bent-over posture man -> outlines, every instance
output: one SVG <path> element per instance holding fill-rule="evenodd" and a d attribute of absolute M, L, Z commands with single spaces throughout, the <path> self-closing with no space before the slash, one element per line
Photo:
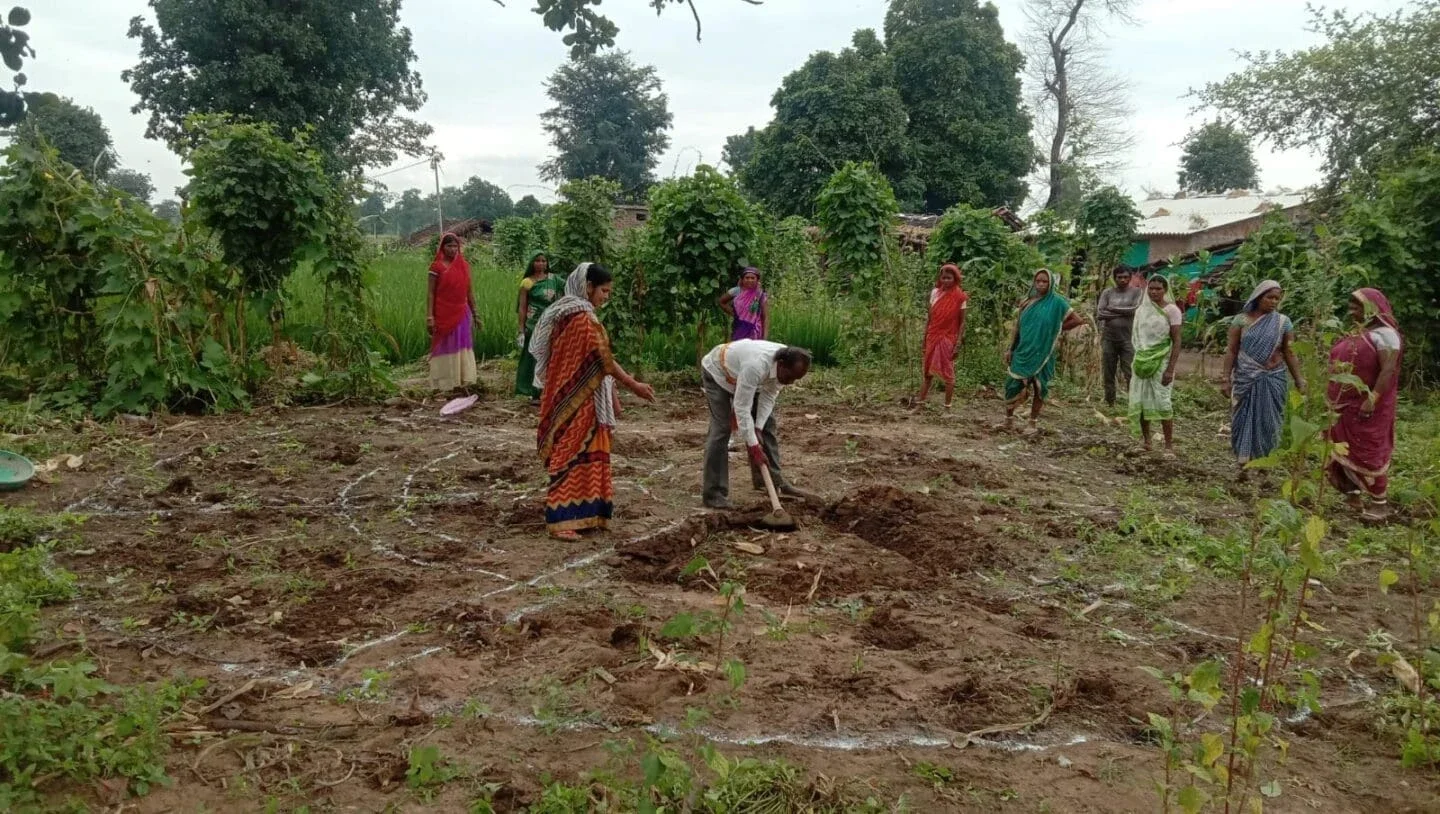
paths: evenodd
<path fill-rule="evenodd" d="M 804 349 L 761 340 L 741 340 L 716 346 L 702 361 L 702 381 L 710 412 L 710 420 L 704 455 L 702 501 L 707 508 L 729 508 L 729 478 L 728 441 L 733 425 L 746 447 L 751 466 L 752 484 L 758 489 L 764 489 L 759 467 L 767 466 L 780 493 L 801 496 L 805 494 L 790 485 L 781 472 L 774 410 L 780 389 L 805 377 L 811 363 L 811 353 Z"/>

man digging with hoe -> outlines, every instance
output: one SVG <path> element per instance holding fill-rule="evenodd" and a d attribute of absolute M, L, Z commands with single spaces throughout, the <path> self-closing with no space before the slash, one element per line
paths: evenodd
<path fill-rule="evenodd" d="M 783 494 L 809 500 L 811 496 L 791 486 L 781 472 L 774 409 L 782 387 L 798 381 L 807 374 L 811 363 L 811 354 L 806 350 L 761 340 L 741 340 L 716 346 L 702 361 L 702 381 L 710 412 L 710 420 L 704 457 L 702 501 L 707 508 L 730 509 L 728 443 L 732 427 L 736 428 L 747 449 L 754 488 L 768 490 L 773 510 L 760 524 L 772 527 L 793 527 L 793 522 L 780 507 L 775 487 Z"/>

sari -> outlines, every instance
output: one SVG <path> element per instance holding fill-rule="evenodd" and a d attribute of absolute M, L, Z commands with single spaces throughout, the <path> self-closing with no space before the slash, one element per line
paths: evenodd
<path fill-rule="evenodd" d="M 1273 368 L 1265 367 L 1292 328 L 1289 318 L 1275 311 L 1250 321 L 1249 316 L 1258 310 L 1260 297 L 1281 286 L 1271 279 L 1259 284 L 1246 302 L 1243 313 L 1235 317 L 1233 324 L 1241 327 L 1240 346 L 1232 376 L 1232 407 L 1231 440 L 1232 451 L 1241 463 L 1268 456 L 1280 443 L 1289 384 L 1289 372 L 1283 363 Z"/>
<path fill-rule="evenodd" d="M 764 312 L 763 307 L 769 298 L 759 284 L 760 275 L 758 269 L 751 267 L 742 271 L 741 282 L 746 275 L 754 274 L 757 279 L 757 286 L 753 289 L 747 289 L 740 285 L 731 290 L 733 314 L 731 341 L 750 339 L 760 340 L 765 338 Z"/>
<path fill-rule="evenodd" d="M 1049 275 L 1050 287 L 1045 296 L 1039 296 L 1033 284 L 1028 299 L 1019 310 L 1017 333 L 1005 384 L 1005 398 L 1009 406 L 1019 405 L 1033 392 L 1043 400 L 1048 397 L 1048 388 L 1056 368 L 1056 349 L 1071 307 L 1067 300 L 1056 292 L 1060 282 L 1058 276 L 1049 270 L 1043 270 Z"/>
<path fill-rule="evenodd" d="M 1138 434 L 1141 430 L 1141 421 L 1173 421 L 1172 386 L 1163 384 L 1163 379 L 1173 348 L 1171 335 L 1172 319 L 1168 309 L 1179 309 L 1169 298 L 1169 280 L 1162 277 L 1166 284 L 1166 305 L 1157 305 L 1146 295 L 1137 309 L 1132 324 L 1132 342 L 1134 353 L 1131 370 L 1128 411 L 1131 425 Z"/>
<path fill-rule="evenodd" d="M 543 280 L 534 283 L 528 273 L 536 260 L 545 254 L 541 252 L 535 254 L 527 265 L 527 275 L 521 285 L 528 293 L 528 304 L 525 327 L 525 340 L 518 363 L 515 387 L 515 394 L 538 399 L 541 391 L 534 383 L 535 375 L 535 360 L 530 348 L 537 324 L 545 310 L 565 293 L 565 279 L 552 272 Z"/>
<path fill-rule="evenodd" d="M 1398 338 L 1398 352 L 1403 354 L 1404 340 L 1387 298 L 1378 289 L 1366 288 L 1353 293 L 1365 305 L 1368 319 L 1357 332 L 1338 339 L 1330 353 L 1331 373 L 1350 373 L 1362 381 L 1367 389 L 1331 380 L 1327 398 L 1339 417 L 1329 431 L 1330 441 L 1344 446 L 1333 450 L 1327 465 L 1333 482 L 1345 491 L 1364 490 L 1377 500 L 1384 500 L 1388 489 L 1388 471 L 1395 446 L 1395 429 L 1398 394 L 1398 374 L 1383 392 L 1376 392 L 1374 411 L 1368 418 L 1359 413 L 1377 382 L 1381 370 L 1380 349 L 1375 341 L 1378 327 L 1390 328 Z"/>
<path fill-rule="evenodd" d="M 969 296 L 957 285 L 942 290 L 937 276 L 937 282 L 930 295 L 929 317 L 924 338 L 923 351 L 924 373 L 926 377 L 938 376 L 948 384 L 954 384 L 954 363 L 962 320 Z M 958 275 L 959 269 L 953 265 L 947 264 L 940 269 L 941 278 L 948 270 Z"/>
<path fill-rule="evenodd" d="M 430 276 L 436 279 L 433 313 L 435 324 L 429 359 L 430 384 L 435 390 L 445 391 L 457 389 L 473 383 L 477 380 L 477 369 L 473 349 L 472 323 L 474 318 L 470 306 L 471 277 L 469 265 L 462 252 L 458 252 L 453 261 L 446 261 L 443 254 L 443 245 L 446 239 L 455 236 L 447 232 L 442 237 L 434 260 L 429 268 Z"/>
<path fill-rule="evenodd" d="M 585 297 L 586 273 L 590 264 L 584 262 L 566 279 L 566 295 L 545 310 L 538 322 L 530 347 L 536 361 L 536 383 L 542 391 L 537 447 L 549 475 L 545 514 L 547 529 L 552 533 L 605 527 L 613 514 L 613 485 L 610 456 L 614 423 L 614 381 L 608 373 L 615 368 L 607 335 L 597 318 L 594 307 Z"/>

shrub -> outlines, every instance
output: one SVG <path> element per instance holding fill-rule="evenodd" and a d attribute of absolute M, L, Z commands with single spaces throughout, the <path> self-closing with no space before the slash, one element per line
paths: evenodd
<path fill-rule="evenodd" d="M 894 247 L 894 229 L 898 206 L 889 182 L 873 165 L 848 162 L 827 181 L 817 199 L 817 222 L 821 230 L 821 245 L 839 290 L 852 291 L 862 299 L 871 300 L 881 295 L 881 279 L 887 255 Z"/>
<path fill-rule="evenodd" d="M 620 193 L 620 184 L 601 178 L 589 178 L 567 182 L 558 189 L 561 200 L 550 208 L 550 227 L 551 249 L 556 255 L 550 259 L 556 269 L 571 269 L 582 262 L 609 263 L 617 246 L 613 218 L 614 203 Z"/>

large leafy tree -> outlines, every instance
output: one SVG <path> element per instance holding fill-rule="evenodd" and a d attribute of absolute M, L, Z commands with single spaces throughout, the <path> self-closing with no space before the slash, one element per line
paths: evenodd
<path fill-rule="evenodd" d="M 653 66 L 636 66 L 624 51 L 574 59 L 556 70 L 546 82 L 547 93 L 556 105 L 542 114 L 542 122 L 557 154 L 539 167 L 542 179 L 559 182 L 599 176 L 618 182 L 626 196 L 639 197 L 654 180 L 653 172 L 670 140 L 667 132 L 673 123 L 660 78 Z"/>
<path fill-rule="evenodd" d="M 745 166 L 754 153 L 754 149 L 759 137 L 759 131 L 752 126 L 747 128 L 746 133 L 728 136 L 722 151 L 722 160 L 733 174 L 740 172 Z"/>
<path fill-rule="evenodd" d="M 179 145 L 185 142 L 184 120 L 193 113 L 230 113 L 274 124 L 282 134 L 313 126 L 310 144 L 324 154 L 331 170 L 349 170 L 392 163 L 399 154 L 422 155 L 431 128 L 397 114 L 397 110 L 417 111 L 425 99 L 419 74 L 410 67 L 415 58 L 409 30 L 399 25 L 400 0 L 307 0 L 298 3 L 269 0 L 151 0 L 155 25 L 138 16 L 132 20 L 128 36 L 140 40 L 140 61 L 121 75 L 140 99 L 132 110 L 150 114 L 146 135 Z"/>
<path fill-rule="evenodd" d="M 477 176 L 469 178 L 459 191 L 459 210 L 456 214 L 462 217 L 477 218 L 493 222 L 500 218 L 509 216 L 513 213 L 514 205 L 509 195 L 504 189 Z"/>
<path fill-rule="evenodd" d="M 817 195 L 836 171 L 849 162 L 874 164 L 898 192 L 902 203 L 919 199 L 919 187 L 908 180 L 908 150 L 905 106 L 895 85 L 890 60 L 874 31 L 866 29 L 854 33 L 851 46 L 838 53 L 820 52 L 812 55 L 801 68 L 787 76 L 772 98 L 775 119 L 756 137 L 740 174 L 742 185 L 778 215 L 812 215 Z M 727 162 L 736 154 L 727 144 Z"/>
<path fill-rule="evenodd" d="M 1234 189 L 1252 189 L 1259 185 L 1258 168 L 1249 139 L 1243 132 L 1228 124 L 1216 121 L 1207 123 L 1187 136 L 1184 142 L 1177 183 L 1182 190 L 1199 193 L 1221 193 Z"/>
<path fill-rule="evenodd" d="M 109 187 L 125 193 L 148 205 L 155 191 L 151 178 L 148 174 L 128 168 L 120 168 L 111 172 L 106 179 L 106 183 Z"/>
<path fill-rule="evenodd" d="M 111 136 L 101 117 L 92 108 L 79 106 L 70 99 L 49 93 L 39 94 L 25 94 L 26 108 L 24 119 L 15 129 L 15 137 L 32 144 L 37 138 L 42 138 L 56 148 L 62 160 L 80 169 L 85 176 L 104 179 L 115 166 Z"/>
<path fill-rule="evenodd" d="M 528 218 L 543 214 L 546 210 L 546 206 L 541 202 L 532 194 L 527 194 L 514 204 L 513 215 L 517 217 Z"/>
<path fill-rule="evenodd" d="M 960 201 L 978 205 L 1019 204 L 1025 196 L 1025 178 L 1036 158 L 1030 138 L 1031 119 L 1021 106 L 1021 51 L 1005 39 L 994 5 L 973 0 L 891 0 L 885 23 L 886 43 L 894 66 L 895 80 L 907 110 L 917 172 L 923 184 L 926 211 L 939 212 Z"/>
<path fill-rule="evenodd" d="M 1290 52 L 1241 53 L 1248 67 L 1198 92 L 1198 98 L 1248 133 L 1282 149 L 1309 148 L 1323 155 L 1330 183 L 1336 187 L 1356 172 L 1369 173 L 1395 156 L 1440 141 L 1440 105 L 1436 105 L 1436 88 L 1440 86 L 1440 0 L 1421 0 L 1388 16 L 1312 9 L 1312 26 L 1325 41 L 1312 48 Z"/>

